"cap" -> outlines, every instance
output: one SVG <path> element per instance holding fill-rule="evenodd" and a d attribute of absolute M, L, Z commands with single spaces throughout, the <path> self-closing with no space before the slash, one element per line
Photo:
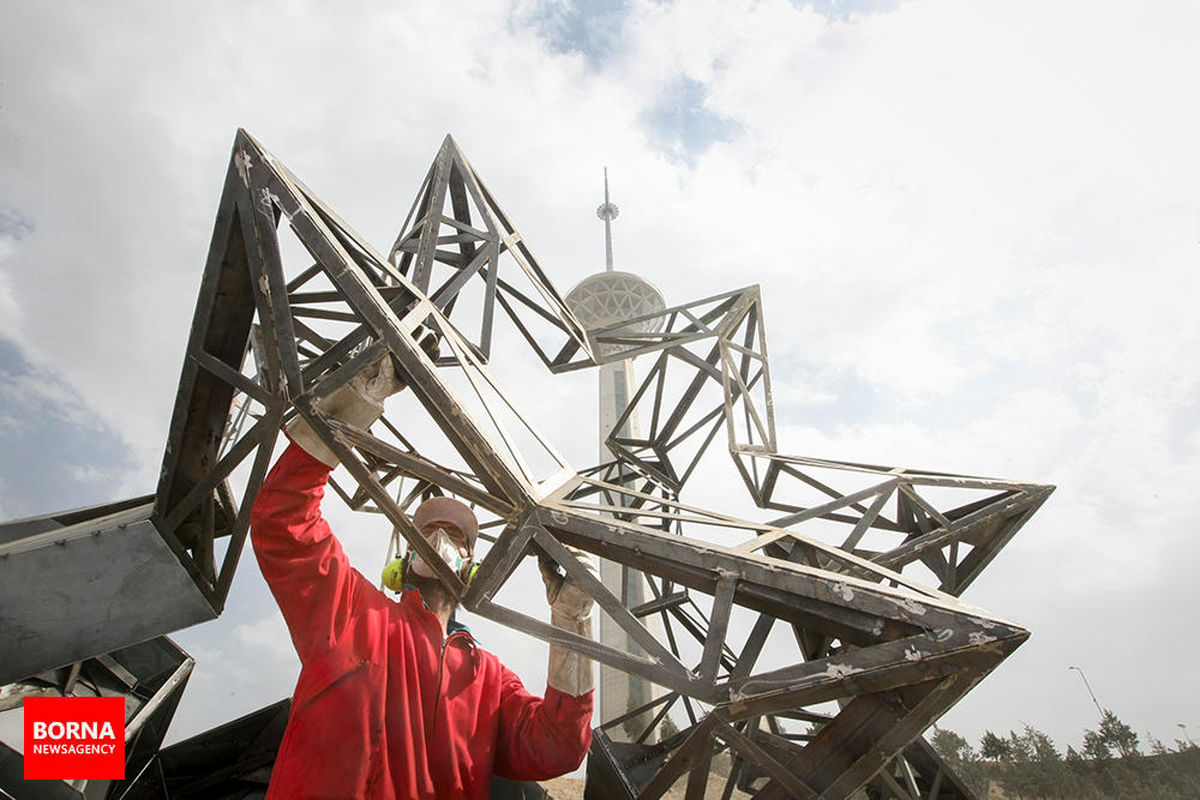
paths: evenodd
<path fill-rule="evenodd" d="M 418 530 L 423 530 L 429 525 L 439 523 L 451 525 L 464 534 L 473 550 L 477 538 L 478 530 L 478 522 L 472 510 L 462 502 L 452 498 L 437 496 L 424 501 L 417 509 L 413 516 L 413 521 Z"/>

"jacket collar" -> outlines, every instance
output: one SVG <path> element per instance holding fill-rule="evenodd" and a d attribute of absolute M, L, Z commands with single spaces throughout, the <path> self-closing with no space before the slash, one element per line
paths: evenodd
<path fill-rule="evenodd" d="M 430 611 L 421 594 L 419 588 L 411 584 L 405 583 L 403 587 L 402 602 L 415 602 L 419 600 L 425 610 Z M 457 633 L 464 633 L 474 641 L 474 638 L 468 626 L 460 622 L 452 615 L 447 624 L 447 638 Z"/>

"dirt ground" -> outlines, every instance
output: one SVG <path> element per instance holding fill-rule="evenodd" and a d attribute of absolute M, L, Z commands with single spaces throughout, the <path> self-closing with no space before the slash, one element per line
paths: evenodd
<path fill-rule="evenodd" d="M 541 786 L 546 789 L 553 800 L 582 800 L 584 791 L 584 781 L 580 779 L 561 777 L 546 781 L 539 782 Z"/>
<path fill-rule="evenodd" d="M 553 800 L 582 800 L 584 793 L 584 783 L 583 779 L 563 778 L 558 778 L 541 782 L 541 786 L 546 789 Z M 713 800 L 719 800 L 725 783 L 725 777 L 714 773 L 710 777 L 706 798 Z M 686 791 L 686 781 L 681 781 L 664 795 L 665 800 L 684 800 Z M 736 800 L 747 800 L 750 796 L 742 792 L 735 790 L 732 797 Z"/>

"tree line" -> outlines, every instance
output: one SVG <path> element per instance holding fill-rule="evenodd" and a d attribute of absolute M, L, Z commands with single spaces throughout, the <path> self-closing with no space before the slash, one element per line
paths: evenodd
<path fill-rule="evenodd" d="M 976 750 L 965 738 L 948 729 L 935 728 L 929 743 L 971 789 L 984 799 L 997 786 L 1009 800 L 1063 800 L 1081 798 L 1136 800 L 1193 800 L 1200 797 L 1200 750 L 1190 739 L 1174 741 L 1172 747 L 1151 736 L 1148 752 L 1143 754 L 1138 735 L 1112 711 L 1104 710 L 1097 730 L 1085 729 L 1082 752 L 1068 746 L 1064 755 L 1048 735 L 1027 724 L 1003 737 L 986 730 Z"/>

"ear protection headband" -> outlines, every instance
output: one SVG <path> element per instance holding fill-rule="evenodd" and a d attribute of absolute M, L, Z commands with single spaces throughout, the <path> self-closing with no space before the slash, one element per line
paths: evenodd
<path fill-rule="evenodd" d="M 416 552 L 410 546 L 403 556 L 392 560 L 383 568 L 382 581 L 385 587 L 397 593 L 403 591 L 404 581 L 409 566 Z M 470 583 L 481 565 L 472 561 L 464 576 L 460 575 L 460 578 L 464 578 L 464 583 Z"/>

